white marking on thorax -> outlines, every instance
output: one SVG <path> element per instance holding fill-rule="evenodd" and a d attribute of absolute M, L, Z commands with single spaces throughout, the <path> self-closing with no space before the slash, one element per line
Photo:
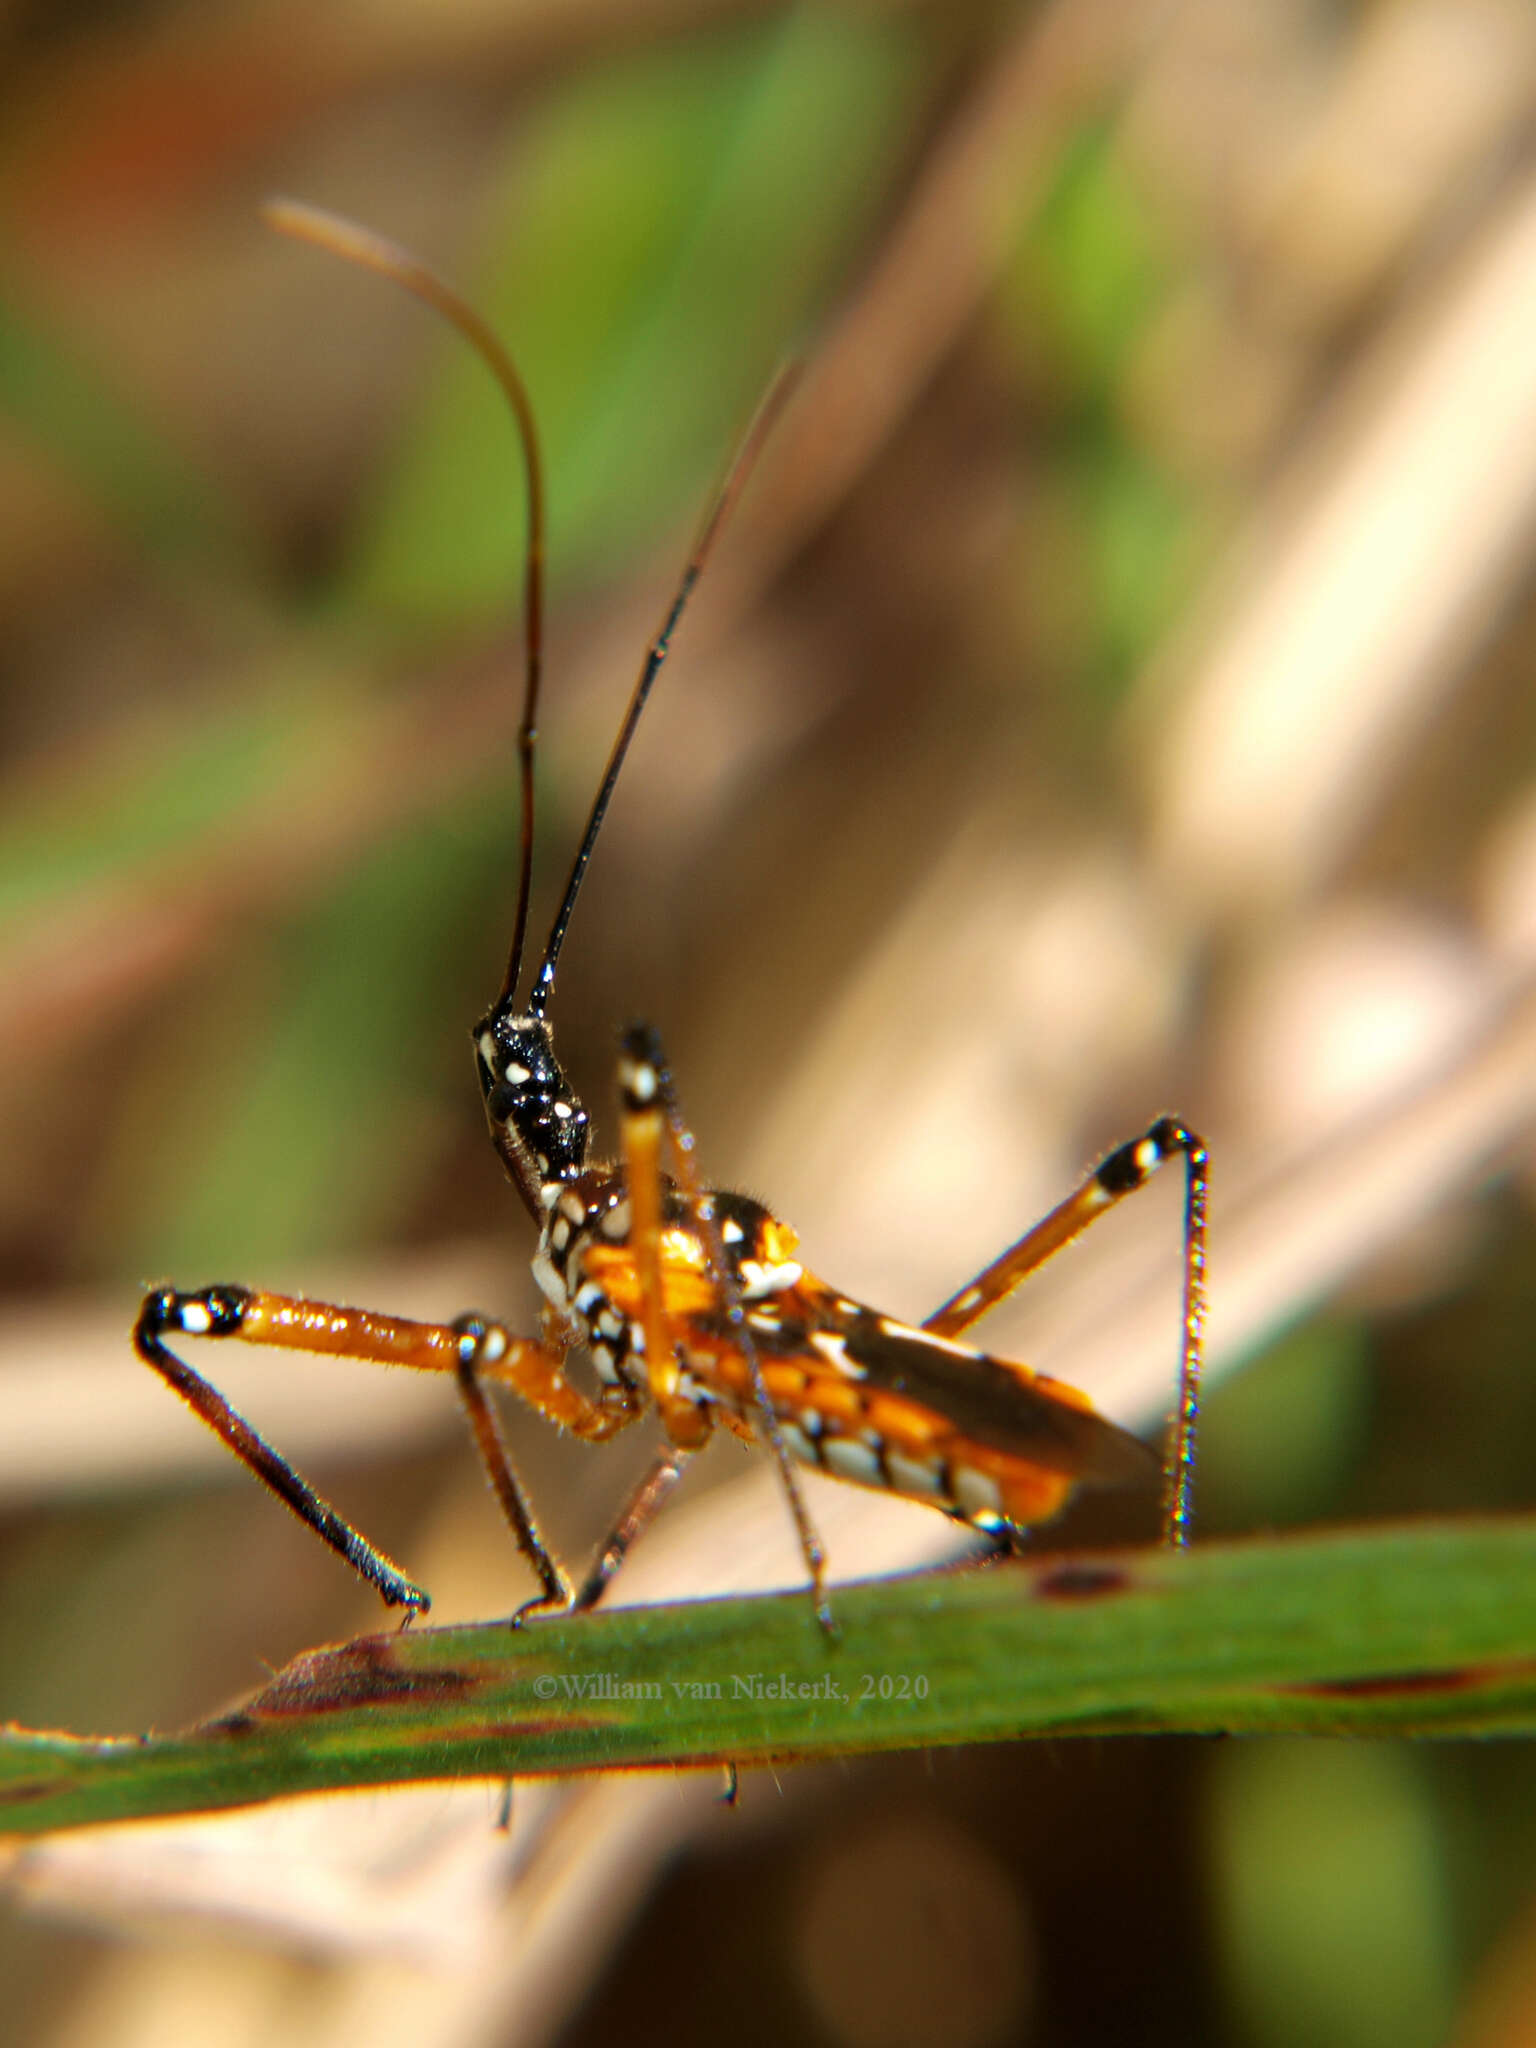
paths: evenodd
<path fill-rule="evenodd" d="M 551 1259 L 541 1250 L 532 1260 L 532 1271 L 537 1285 L 553 1306 L 563 1314 L 568 1312 L 569 1304 L 564 1279 Z"/>
<path fill-rule="evenodd" d="M 866 1377 L 865 1369 L 850 1359 L 847 1354 L 845 1337 L 835 1332 L 815 1331 L 810 1334 L 809 1341 L 812 1347 L 838 1371 L 849 1377 L 859 1379 Z"/>
<path fill-rule="evenodd" d="M 803 1267 L 796 1261 L 787 1261 L 776 1265 L 745 1259 L 740 1262 L 739 1270 L 742 1282 L 742 1299 L 757 1300 L 793 1287 L 802 1279 Z"/>

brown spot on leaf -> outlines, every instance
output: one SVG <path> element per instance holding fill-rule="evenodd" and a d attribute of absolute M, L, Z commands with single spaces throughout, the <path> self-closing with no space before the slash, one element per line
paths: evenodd
<path fill-rule="evenodd" d="M 1459 1669 L 1419 1671 L 1334 1680 L 1326 1680 L 1286 1686 L 1279 1689 L 1294 1694 L 1317 1697 L 1365 1699 L 1461 1691 L 1484 1681 L 1493 1674 L 1468 1667 Z"/>
<path fill-rule="evenodd" d="M 42 1799 L 65 1797 L 78 1790 L 80 1781 L 62 1782 L 56 1778 L 40 1782 L 13 1782 L 0 1786 L 0 1806 L 20 1806 Z"/>
<path fill-rule="evenodd" d="M 265 1688 L 230 1713 L 205 1724 L 206 1731 L 234 1735 L 251 1732 L 262 1720 L 349 1710 L 368 1705 L 428 1705 L 461 1700 L 472 1694 L 478 1681 L 473 1675 L 449 1669 L 417 1669 L 400 1656 L 396 1638 L 367 1636 L 337 1648 L 308 1653 L 295 1659 Z"/>
<path fill-rule="evenodd" d="M 1130 1583 L 1129 1575 L 1122 1569 L 1096 1563 L 1068 1561 L 1052 1568 L 1037 1580 L 1035 1590 L 1038 1597 L 1051 1600 L 1074 1601 L 1100 1598 L 1126 1590 Z"/>

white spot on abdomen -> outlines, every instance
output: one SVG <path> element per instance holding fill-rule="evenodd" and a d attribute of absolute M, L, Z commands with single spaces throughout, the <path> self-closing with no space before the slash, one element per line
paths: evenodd
<path fill-rule="evenodd" d="M 845 1479 L 868 1485 L 881 1485 L 885 1484 L 877 1455 L 869 1446 L 853 1438 L 823 1436 L 820 1446 L 820 1458 L 826 1469 Z"/>
<path fill-rule="evenodd" d="M 780 1433 L 786 1450 L 794 1457 L 805 1463 L 818 1463 L 816 1449 L 803 1431 L 794 1423 L 782 1420 L 779 1425 Z"/>
<path fill-rule="evenodd" d="M 941 1493 L 939 1465 L 935 1459 L 920 1460 L 907 1457 L 900 1453 L 888 1449 L 886 1457 L 886 1466 L 892 1487 L 903 1494 L 917 1498 L 935 1498 Z"/>

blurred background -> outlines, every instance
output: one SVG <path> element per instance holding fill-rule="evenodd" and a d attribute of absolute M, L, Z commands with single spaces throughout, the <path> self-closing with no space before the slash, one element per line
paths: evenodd
<path fill-rule="evenodd" d="M 480 0 L 51 5 L 0 13 L 0 1717 L 103 1733 L 185 1725 L 301 1649 L 378 1625 L 379 1608 L 134 1359 L 127 1334 L 145 1284 L 236 1279 L 441 1318 L 473 1305 L 530 1328 L 529 1228 L 487 1142 L 465 1033 L 501 976 L 515 883 L 521 483 L 513 434 L 481 366 L 397 293 L 260 228 L 259 199 L 289 191 L 410 242 L 495 319 L 531 385 L 548 457 L 552 554 L 535 935 L 550 914 L 621 705 L 713 482 L 776 363 L 802 355 L 805 380 L 711 566 L 632 758 L 566 949 L 555 1013 L 563 1056 L 609 1134 L 614 1034 L 634 1015 L 661 1027 L 709 1177 L 768 1198 L 838 1286 L 917 1319 L 1060 1196 L 1100 1151 L 1172 1110 L 1213 1142 L 1213 1359 L 1198 1509 L 1205 1532 L 1532 1504 L 1536 1041 L 1536 18 L 1521 0 L 997 4 L 999 0 Z M 943 2042 L 1517 2043 L 1536 2039 L 1536 1765 L 1527 1748 L 1123 1742 L 942 1753 L 746 1779 L 734 1813 L 693 1779 L 520 1788 L 508 1836 L 492 1788 L 434 1788 L 30 1847 L 1 1867 L 7 2038 L 30 2044 L 351 2040 Z M 507 1613 L 529 1589 L 459 1430 L 451 1389 L 337 1364 L 219 1355 L 197 1361 L 458 1620 Z M 1170 1401 L 1177 1346 L 1179 1191 L 1168 1175 L 1009 1307 L 986 1340 L 1064 1374 L 1128 1424 L 1152 1429 Z M 796 1580 L 782 1504 L 735 1444 L 713 1449 L 633 1563 L 630 1598 Z M 511 1416 L 518 1457 L 557 1547 L 579 1559 L 604 1531 L 646 1445 L 588 1452 Z M 842 1576 L 920 1560 L 949 1540 L 936 1516 L 813 1483 L 810 1500 Z M 1061 1540 L 1151 1540 L 1155 1501 L 1101 1500 Z"/>

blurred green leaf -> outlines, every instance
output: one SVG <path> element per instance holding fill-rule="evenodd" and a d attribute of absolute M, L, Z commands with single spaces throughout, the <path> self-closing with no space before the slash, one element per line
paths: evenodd
<path fill-rule="evenodd" d="M 72 479 L 122 542 L 171 566 L 250 574 L 255 566 L 250 540 L 230 499 L 147 422 L 143 401 L 130 394 L 121 397 L 75 342 L 48 330 L 14 302 L 0 301 L 0 410 L 24 430 L 52 464 Z"/>
<path fill-rule="evenodd" d="M 411 1200 L 438 1076 L 449 1070 L 466 1107 L 474 1091 L 464 1026 L 470 1009 L 454 1002 L 465 961 L 473 958 L 482 906 L 480 884 L 508 838 L 503 790 L 461 806 L 451 823 L 426 822 L 374 849 L 254 956 L 249 947 L 171 1036 L 138 1099 L 126 1103 L 119 1166 L 139 1175 L 140 1200 L 121 1202 L 110 1189 L 94 1234 L 97 1258 L 133 1274 L 275 1270 L 296 1255 L 312 1259 L 400 1226 L 400 1205 Z M 145 1159 L 144 1130 L 195 1131 L 198 1141 Z M 242 1077 L 237 1095 L 227 1088 L 231 1070 Z"/>
<path fill-rule="evenodd" d="M 284 761 L 315 740 L 315 710 L 299 697 L 265 692 L 233 706 L 201 707 L 174 718 L 157 717 L 133 731 L 116 735 L 67 776 L 33 779 L 11 789 L 0 811 L 0 922 L 46 910 L 52 899 L 122 881 L 134 868 L 206 845 L 270 788 Z"/>
<path fill-rule="evenodd" d="M 1227 1990 L 1239 2039 L 1256 2048 L 1286 2048 L 1299 2041 L 1335 2048 L 1432 2048 L 1447 2038 L 1455 1981 L 1449 1872 L 1423 1756 L 1400 1746 L 1284 1743 L 1235 1747 L 1218 1759 L 1214 1784 L 1215 1886 Z"/>
<path fill-rule="evenodd" d="M 1136 673 L 1177 608 L 1195 564 L 1201 509 L 1186 485 L 1162 466 L 1122 388 L 1128 365 L 1179 276 L 1154 197 L 1129 177 L 1120 151 L 1118 123 L 1107 119 L 1079 127 L 1063 152 L 1046 198 L 1026 226 L 1000 296 L 1002 323 L 1021 357 L 1052 385 L 1053 440 L 1040 452 L 1046 492 L 1060 503 L 1057 527 L 1077 558 L 1060 571 L 1079 592 L 1075 621 L 1077 644 L 1067 657 L 1083 681 L 1115 692 Z"/>
<path fill-rule="evenodd" d="M 1286 1525 L 1313 1519 L 1335 1507 L 1364 1440 L 1370 1418 L 1369 1360 L 1365 1332 L 1359 1323 L 1341 1316 L 1317 1316 L 1289 1330 L 1240 1372 L 1212 1387 L 1204 1403 L 1201 1424 L 1201 1521 L 1216 1528 Z"/>
<path fill-rule="evenodd" d="M 1118 121 L 1107 119 L 1079 126 L 1060 158 L 1048 194 L 1025 230 L 1003 304 L 1032 350 L 1050 347 L 1059 373 L 1073 389 L 1102 396 L 1113 384 L 1127 352 L 1166 293 L 1174 275 L 1162 227 L 1145 191 L 1129 177 L 1120 151 Z"/>
<path fill-rule="evenodd" d="M 1131 682 L 1176 610 L 1192 566 L 1194 510 L 1178 483 L 1107 419 L 1060 458 L 1071 514 L 1069 530 L 1077 536 L 1086 558 L 1091 645 L 1083 650 L 1087 679 L 1118 686 Z"/>
<path fill-rule="evenodd" d="M 881 204 L 905 136 L 917 54 L 909 23 L 806 7 L 779 22 L 736 27 L 710 41 L 651 50 L 578 78 L 518 135 L 485 278 L 471 292 L 513 348 L 535 401 L 550 482 L 552 578 L 581 579 L 646 545 L 688 510 L 703 478 L 718 472 L 776 362 L 791 351 Z M 343 596 L 374 611 L 388 605 L 433 616 L 502 615 L 516 586 L 521 510 L 512 426 L 482 367 L 445 342 L 443 378 L 373 506 Z"/>

